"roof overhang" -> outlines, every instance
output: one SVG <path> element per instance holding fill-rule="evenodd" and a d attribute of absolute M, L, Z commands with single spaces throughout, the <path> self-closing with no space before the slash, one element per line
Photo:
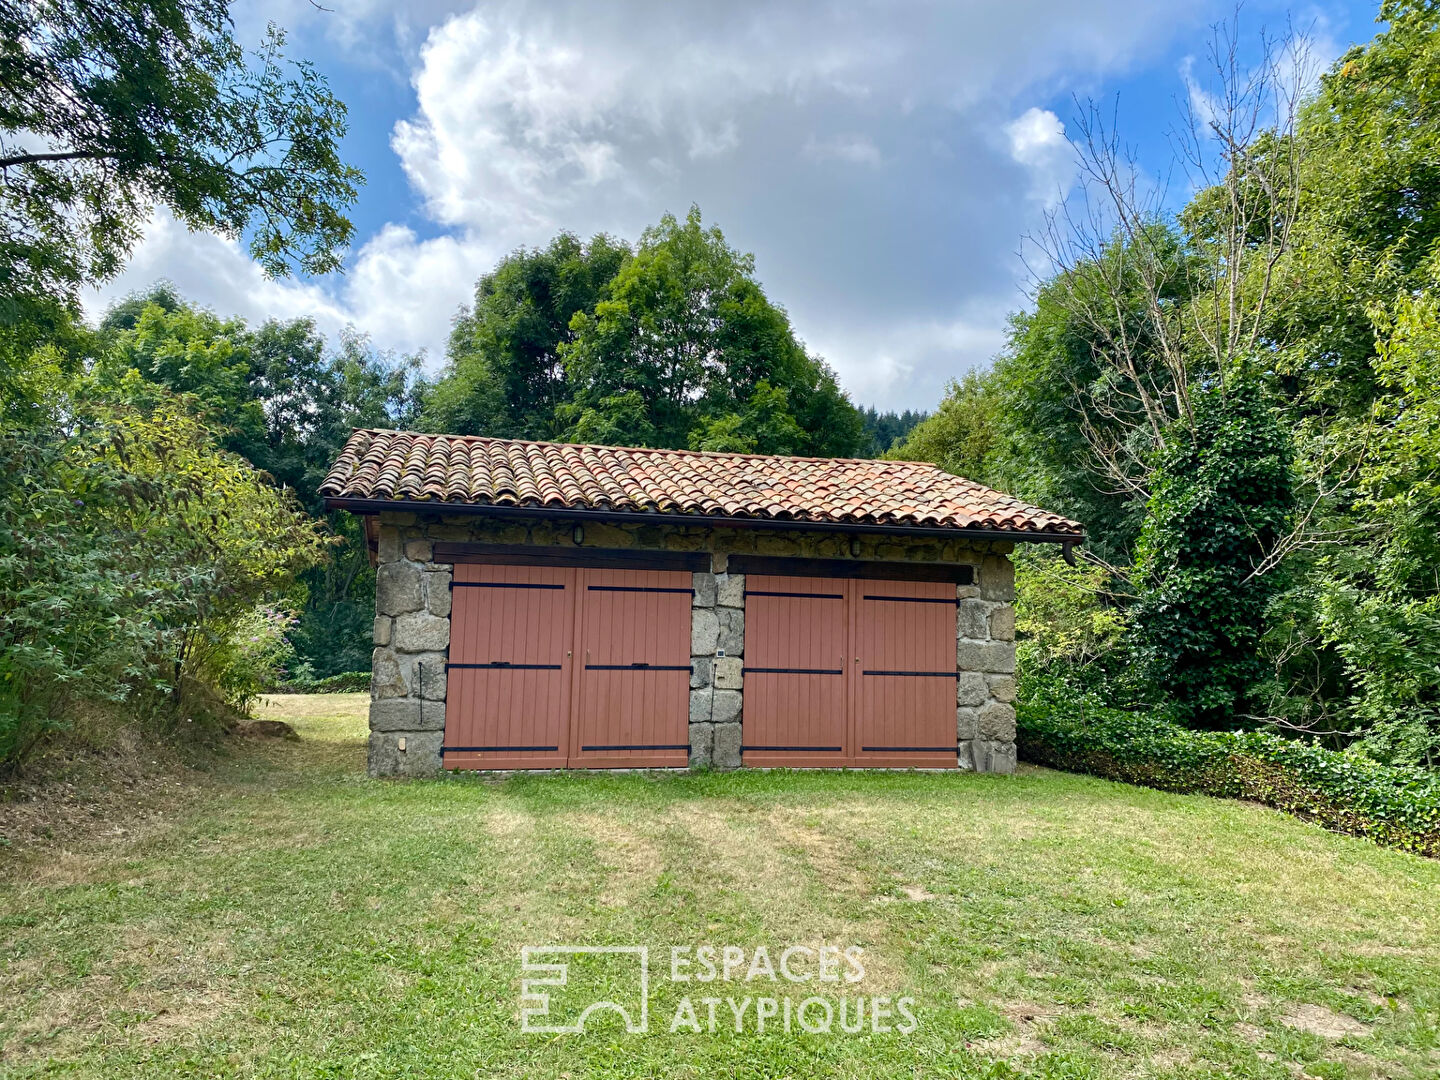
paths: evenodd
<path fill-rule="evenodd" d="M 325 497 L 326 508 L 343 510 L 362 515 L 372 515 L 384 512 L 410 512 L 434 515 L 475 515 L 502 518 L 549 518 L 576 521 L 592 520 L 613 523 L 650 524 L 678 526 L 697 525 L 716 527 L 882 534 L 950 539 L 1063 544 L 1067 561 L 1071 559 L 1071 548 L 1085 542 L 1085 533 L 904 525 L 879 523 L 818 521 L 718 515 L 670 514 L 648 511 L 626 511 L 546 506 L 503 506 L 486 503 L 445 502 L 432 500 L 398 500 Z"/>

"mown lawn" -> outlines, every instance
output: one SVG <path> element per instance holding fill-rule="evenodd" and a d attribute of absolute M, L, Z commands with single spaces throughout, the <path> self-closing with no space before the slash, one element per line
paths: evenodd
<path fill-rule="evenodd" d="M 240 747 L 167 823 L 65 852 L 11 854 L 0 887 L 0 1072 L 7 1076 L 642 1077 L 1433 1077 L 1440 1074 L 1440 864 L 1323 832 L 1259 807 L 1153 792 L 1036 769 L 1012 778 L 925 774 L 596 775 L 374 784 L 363 777 L 363 696 L 278 699 L 270 715 L 292 719 L 304 740 Z M 682 995 L 779 996 L 787 987 L 766 981 L 679 985 L 669 982 L 668 946 L 704 943 L 780 950 L 789 945 L 860 945 L 866 974 L 858 985 L 788 987 L 793 995 L 914 997 L 913 1033 L 755 1033 L 753 1011 L 738 1036 L 723 1005 L 717 1032 L 667 1031 Z M 651 946 L 650 1033 L 628 1034 L 609 1018 L 582 1035 L 525 1034 L 519 1024 L 520 947 L 553 943 Z"/>

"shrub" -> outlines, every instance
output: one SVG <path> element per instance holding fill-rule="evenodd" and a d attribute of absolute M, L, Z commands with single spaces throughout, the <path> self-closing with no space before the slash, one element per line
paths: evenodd
<path fill-rule="evenodd" d="M 1157 462 L 1137 559 L 1139 595 L 1131 620 L 1135 656 L 1162 700 L 1174 700 L 1189 724 L 1205 727 L 1226 726 L 1266 674 L 1258 647 L 1264 624 L 1264 611 L 1274 590 L 1274 575 L 1263 573 L 1263 564 L 1286 527 L 1294 500 L 1291 445 L 1287 434 L 1254 382 L 1242 378 L 1225 387 L 1210 387 L 1194 394 L 1194 423 L 1176 426 Z"/>
<path fill-rule="evenodd" d="M 372 672 L 368 670 L 345 672 L 318 679 L 294 679 L 278 687 L 280 693 L 344 693 L 367 692 L 371 689 Z"/>
<path fill-rule="evenodd" d="M 296 652 L 285 636 L 297 620 L 291 612 L 263 604 L 237 618 L 228 636 L 207 658 L 213 670 L 213 682 L 228 704 L 242 713 L 248 713 L 255 697 L 277 685 Z"/>
<path fill-rule="evenodd" d="M 1199 732 L 1186 729 L 1160 713 L 1126 711 L 1103 704 L 1099 696 L 1073 691 L 1056 682 L 1038 692 L 1018 708 L 1018 753 L 1027 761 L 1165 790 L 1254 800 L 1333 829 L 1432 857 L 1440 857 L 1440 775 L 1425 769 L 1385 765 L 1357 755 L 1332 751 L 1308 742 L 1284 738 L 1270 731 Z"/>
<path fill-rule="evenodd" d="M 223 452 L 187 402 L 154 388 L 143 394 L 130 385 L 113 397 L 80 379 L 46 386 L 21 423 L 0 427 L 0 770 L 13 768 L 51 732 L 64 727 L 73 709 L 85 702 L 125 702 L 141 714 L 165 700 L 182 704 L 182 677 L 219 684 L 227 678 L 235 628 L 263 598 L 285 591 L 298 571 L 318 561 L 327 541 L 289 496 L 237 456 Z M 240 672 L 231 697 L 245 700 Z"/>

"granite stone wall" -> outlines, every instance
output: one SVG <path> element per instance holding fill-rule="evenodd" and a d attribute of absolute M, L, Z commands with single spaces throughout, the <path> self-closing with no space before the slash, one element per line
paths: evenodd
<path fill-rule="evenodd" d="M 1015 667 L 1012 547 L 1011 543 L 840 533 L 584 522 L 579 532 L 568 520 L 502 520 L 476 515 L 423 515 L 388 511 L 379 516 L 369 770 L 372 776 L 432 775 L 441 769 L 451 597 L 451 565 L 432 561 L 435 541 L 709 553 L 711 569 L 693 574 L 689 724 L 691 767 L 739 768 L 743 719 L 744 575 L 728 571 L 731 553 L 842 559 L 973 563 L 976 584 L 957 587 L 957 745 L 959 767 L 989 772 L 1014 771 Z"/>
<path fill-rule="evenodd" d="M 738 768 L 741 763 L 741 729 L 743 708 L 744 575 L 728 573 L 728 553 L 712 554 L 712 571 L 693 573 L 693 584 L 689 723 L 690 767 Z"/>
<path fill-rule="evenodd" d="M 982 772 L 1013 772 L 1016 764 L 1015 729 L 1016 666 L 1013 563 L 1002 555 L 986 555 L 978 567 L 975 584 L 957 586 L 957 735 L 960 767 Z"/>

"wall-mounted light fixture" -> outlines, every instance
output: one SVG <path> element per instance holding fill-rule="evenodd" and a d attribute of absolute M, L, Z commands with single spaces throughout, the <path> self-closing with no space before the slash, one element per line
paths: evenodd
<path fill-rule="evenodd" d="M 849 541 L 849 550 L 852 557 L 859 557 L 861 553 L 861 543 L 858 536 L 852 536 Z"/>
<path fill-rule="evenodd" d="M 582 524 L 576 524 L 572 531 L 572 538 L 575 545 L 581 545 L 584 541 L 584 529 Z"/>

